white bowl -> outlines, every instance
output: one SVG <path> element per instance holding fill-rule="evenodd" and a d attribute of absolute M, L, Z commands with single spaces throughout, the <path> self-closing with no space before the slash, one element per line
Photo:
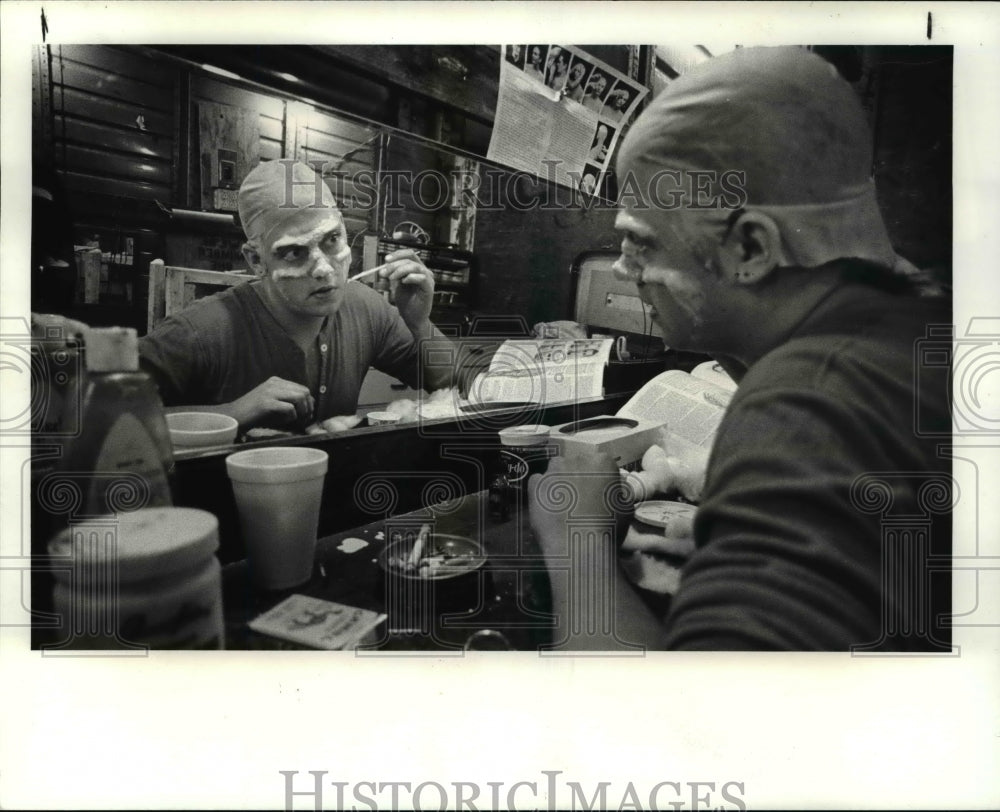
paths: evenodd
<path fill-rule="evenodd" d="M 236 437 L 239 423 L 233 418 L 223 414 L 207 412 L 173 412 L 166 415 L 166 420 L 172 442 L 175 446 L 198 447 L 232 444 Z"/>

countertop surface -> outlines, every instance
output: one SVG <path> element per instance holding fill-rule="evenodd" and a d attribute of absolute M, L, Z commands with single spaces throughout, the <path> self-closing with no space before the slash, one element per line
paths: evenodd
<path fill-rule="evenodd" d="M 461 651 L 469 636 L 482 628 L 501 632 L 514 650 L 536 650 L 551 641 L 554 624 L 547 570 L 521 504 L 520 494 L 514 495 L 510 518 L 501 522 L 490 517 L 487 492 L 475 492 L 398 516 L 377 518 L 365 525 L 318 539 L 312 578 L 298 587 L 279 591 L 262 591 L 254 587 L 249 563 L 244 559 L 223 567 L 223 591 L 227 649 L 287 649 L 300 647 L 251 630 L 246 624 L 294 593 L 386 613 L 388 617 L 365 646 L 380 651 Z M 431 590 L 402 593 L 378 563 L 379 554 L 392 539 L 417 532 L 426 522 L 434 532 L 464 536 L 481 542 L 488 558 L 485 567 L 453 581 L 433 583 Z"/>

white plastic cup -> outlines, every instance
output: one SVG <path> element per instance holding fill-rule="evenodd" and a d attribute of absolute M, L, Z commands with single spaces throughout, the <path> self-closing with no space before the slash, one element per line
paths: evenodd
<path fill-rule="evenodd" d="M 283 446 L 237 452 L 226 457 L 227 471 L 232 484 L 252 577 L 257 586 L 270 590 L 284 589 L 308 582 L 312 572 L 324 479 L 328 466 L 328 453 L 315 448 Z"/>

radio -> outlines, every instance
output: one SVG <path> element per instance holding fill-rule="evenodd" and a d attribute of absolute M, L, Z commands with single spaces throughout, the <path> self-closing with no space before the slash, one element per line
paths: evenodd
<path fill-rule="evenodd" d="M 412 248 L 434 276 L 435 286 L 433 309 L 431 316 L 432 321 L 450 323 L 457 317 L 466 315 L 477 306 L 477 269 L 475 257 L 472 253 L 449 245 L 438 245 L 418 242 L 403 235 L 398 239 L 380 239 L 374 236 L 364 236 L 363 268 L 367 270 L 381 264 L 388 253 L 403 248 Z"/>

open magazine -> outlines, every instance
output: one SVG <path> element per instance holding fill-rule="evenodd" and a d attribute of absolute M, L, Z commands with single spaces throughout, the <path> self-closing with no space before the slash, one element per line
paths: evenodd
<path fill-rule="evenodd" d="M 604 371 L 608 363 L 613 344 L 613 339 L 556 339 L 528 340 L 512 339 L 504 342 L 494 354 L 488 370 L 476 376 L 470 388 L 469 399 L 471 403 L 486 404 L 492 402 L 528 402 L 546 404 L 599 397 L 603 395 Z"/>
<path fill-rule="evenodd" d="M 712 370 L 713 363 L 709 362 L 688 373 L 677 369 L 665 371 L 649 381 L 618 411 L 617 416 L 637 420 L 663 423 L 668 430 L 688 441 L 708 449 L 714 440 L 716 431 L 736 386 L 723 372 L 717 382 L 707 379 L 706 371 L 719 374 L 719 370 Z"/>

